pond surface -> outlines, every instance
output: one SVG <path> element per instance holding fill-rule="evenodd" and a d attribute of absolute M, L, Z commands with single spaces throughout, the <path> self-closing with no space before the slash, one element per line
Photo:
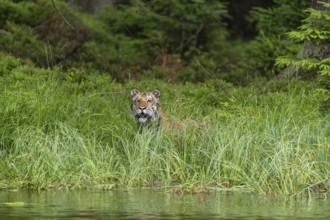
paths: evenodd
<path fill-rule="evenodd" d="M 287 197 L 282 197 L 260 196 L 247 193 L 226 193 L 216 192 L 200 195 L 182 195 L 162 192 L 143 190 L 133 190 L 129 191 L 72 191 L 68 192 L 64 191 L 54 192 L 22 192 L 0 191 L 0 219 L 72 219 L 330 219 L 330 204 L 329 199 L 314 195 L 312 199 L 303 198 L 295 199 Z"/>

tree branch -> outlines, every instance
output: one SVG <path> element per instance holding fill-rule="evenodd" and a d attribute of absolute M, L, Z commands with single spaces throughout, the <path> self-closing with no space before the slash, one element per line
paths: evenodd
<path fill-rule="evenodd" d="M 73 30 L 74 28 L 64 17 L 56 6 L 54 2 L 54 0 L 51 0 L 53 6 L 61 17 L 65 23 L 69 25 Z"/>

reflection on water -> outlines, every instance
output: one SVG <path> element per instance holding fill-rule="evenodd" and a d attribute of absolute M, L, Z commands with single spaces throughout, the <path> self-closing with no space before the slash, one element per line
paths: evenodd
<path fill-rule="evenodd" d="M 330 219 L 330 203 L 328 199 L 321 198 L 303 199 L 294 199 L 286 197 L 274 197 L 258 196 L 246 193 L 222 193 L 216 192 L 203 195 L 180 195 L 154 191 L 142 190 L 133 190 L 131 191 L 115 191 L 97 192 L 93 191 L 53 192 L 19 192 L 0 191 L 0 219 L 83 219 Z"/>

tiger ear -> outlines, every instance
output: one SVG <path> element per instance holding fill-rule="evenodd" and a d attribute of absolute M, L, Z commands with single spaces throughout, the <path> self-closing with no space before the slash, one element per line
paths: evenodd
<path fill-rule="evenodd" d="M 152 93 L 158 100 L 160 97 L 160 90 L 159 89 L 155 89 Z"/>
<path fill-rule="evenodd" d="M 139 92 L 137 89 L 133 88 L 130 92 L 130 93 L 132 97 L 138 94 Z"/>

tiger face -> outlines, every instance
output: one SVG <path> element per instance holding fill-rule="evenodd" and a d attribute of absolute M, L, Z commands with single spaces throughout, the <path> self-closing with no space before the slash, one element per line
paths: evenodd
<path fill-rule="evenodd" d="M 132 97 L 131 112 L 131 113 L 135 118 L 137 122 L 139 127 L 146 125 L 150 125 L 154 123 L 151 122 L 160 122 L 161 118 L 161 110 L 159 104 L 160 92 L 157 88 L 151 92 L 140 92 L 140 91 L 136 89 L 132 89 L 130 93 Z"/>

